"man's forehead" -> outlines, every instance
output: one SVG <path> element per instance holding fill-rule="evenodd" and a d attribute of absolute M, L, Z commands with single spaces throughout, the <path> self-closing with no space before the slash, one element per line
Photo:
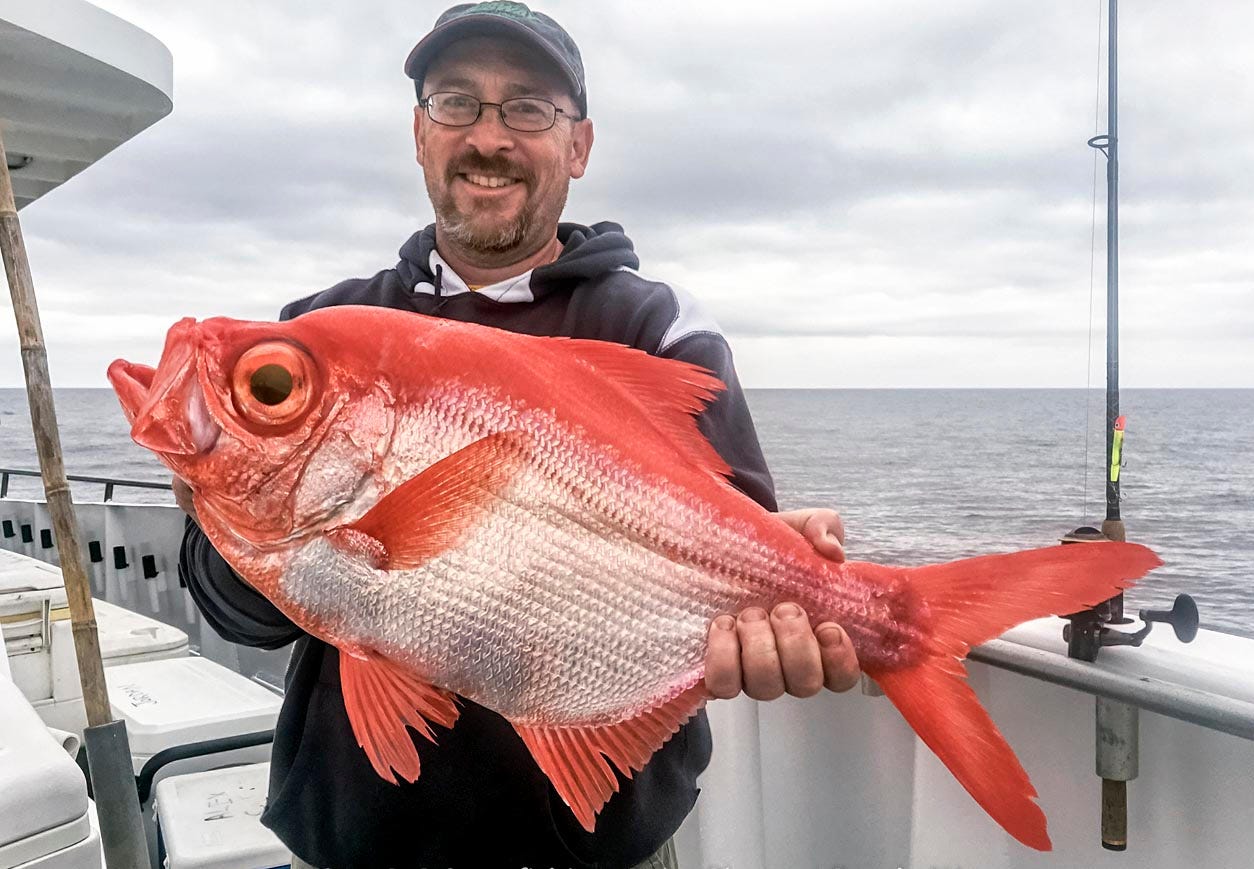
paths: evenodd
<path fill-rule="evenodd" d="M 494 37 L 475 37 L 457 41 L 446 48 L 432 61 L 425 75 L 426 82 L 433 85 L 455 81 L 474 82 L 487 76 L 502 76 L 510 86 L 559 93 L 569 92 L 569 88 L 553 61 L 532 47 L 511 39 Z"/>

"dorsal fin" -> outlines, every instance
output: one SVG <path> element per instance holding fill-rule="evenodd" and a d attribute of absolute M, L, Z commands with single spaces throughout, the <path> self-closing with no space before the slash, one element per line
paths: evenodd
<path fill-rule="evenodd" d="M 653 356 L 641 350 L 605 341 L 586 339 L 550 339 L 554 345 L 573 355 L 601 376 L 619 385 L 636 400 L 659 430 L 699 467 L 715 475 L 728 477 L 732 470 L 701 433 L 696 424 L 696 416 L 727 386 L 706 368 L 685 361 Z"/>

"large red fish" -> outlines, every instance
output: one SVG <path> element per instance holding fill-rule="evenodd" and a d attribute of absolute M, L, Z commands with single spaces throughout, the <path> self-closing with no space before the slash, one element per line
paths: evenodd
<path fill-rule="evenodd" d="M 585 829 L 619 785 L 615 770 L 630 777 L 709 698 L 702 684 L 708 627 L 715 616 L 788 600 L 802 604 L 814 624 L 831 619 L 845 627 L 863 668 L 982 807 L 1014 836 L 1032 848 L 1049 848 L 1045 819 L 1026 774 L 971 690 L 961 660 L 970 648 L 1029 618 L 1077 610 L 1111 596 L 1161 562 L 1151 551 L 1133 544 L 1066 546 L 915 568 L 827 561 L 798 533 L 727 483 L 727 467 L 696 428 L 694 417 L 723 385 L 699 367 L 596 341 L 533 337 L 382 308 L 335 307 L 280 323 L 185 319 L 171 328 L 158 369 L 117 360 L 108 371 L 137 441 L 192 485 L 203 531 L 239 573 L 302 628 L 340 649 L 343 698 L 356 738 L 381 777 L 416 780 L 420 760 L 407 726 L 433 739 L 430 722 L 452 728 L 458 715 L 454 694 L 474 700 L 508 719 Z"/>

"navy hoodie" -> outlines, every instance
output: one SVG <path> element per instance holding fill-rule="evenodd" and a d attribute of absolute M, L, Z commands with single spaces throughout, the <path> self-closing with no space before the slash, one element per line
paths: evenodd
<path fill-rule="evenodd" d="M 180 558 L 180 574 L 210 624 L 228 641 L 272 649 L 294 642 L 273 749 L 268 805 L 262 819 L 294 853 L 316 866 L 349 869 L 368 867 L 619 869 L 641 862 L 672 836 L 697 799 L 696 779 L 709 762 L 712 738 L 703 712 L 672 737 L 631 781 L 620 776 L 620 789 L 601 811 L 593 835 L 582 830 L 507 721 L 467 700 L 453 729 L 436 728 L 436 745 L 416 736 L 422 774 L 414 784 L 390 785 L 376 774 L 355 741 L 343 706 L 336 649 L 303 632 L 231 570 L 194 522 L 189 520 Z M 729 387 L 698 418 L 702 432 L 734 470 L 733 483 L 768 509 L 775 509 L 773 488 L 725 339 L 689 295 L 669 284 L 640 275 L 638 258 L 620 226 L 607 222 L 588 227 L 561 223 L 558 235 L 564 246 L 558 260 L 515 278 L 472 292 L 436 253 L 434 226 L 417 233 L 402 246 L 398 265 L 366 279 L 352 279 L 284 307 L 283 320 L 314 309 L 345 304 L 377 305 L 483 324 L 522 333 L 600 339 L 703 365 Z"/>

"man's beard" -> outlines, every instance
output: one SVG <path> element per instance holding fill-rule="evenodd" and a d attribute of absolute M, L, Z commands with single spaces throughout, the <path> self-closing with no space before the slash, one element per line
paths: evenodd
<path fill-rule="evenodd" d="M 505 160 L 486 158 L 471 153 L 460 160 L 451 162 L 441 190 L 435 190 L 428 175 L 426 184 L 435 212 L 438 233 L 464 250 L 487 254 L 498 255 L 515 251 L 530 239 L 540 220 L 555 223 L 565 205 L 564 191 L 554 215 L 540 214 L 536 203 L 526 200 L 516 217 L 502 224 L 496 215 L 461 211 L 454 200 L 452 185 L 458 174 L 478 174 L 506 176 L 534 191 L 534 175 Z"/>
<path fill-rule="evenodd" d="M 438 232 L 461 248 L 483 253 L 497 254 L 509 252 L 519 246 L 529 235 L 532 226 L 531 211 L 525 206 L 516 218 L 503 225 L 497 224 L 486 226 L 476 225 L 476 215 L 463 213 L 452 201 L 452 196 L 448 194 L 441 203 L 433 196 Z"/>

